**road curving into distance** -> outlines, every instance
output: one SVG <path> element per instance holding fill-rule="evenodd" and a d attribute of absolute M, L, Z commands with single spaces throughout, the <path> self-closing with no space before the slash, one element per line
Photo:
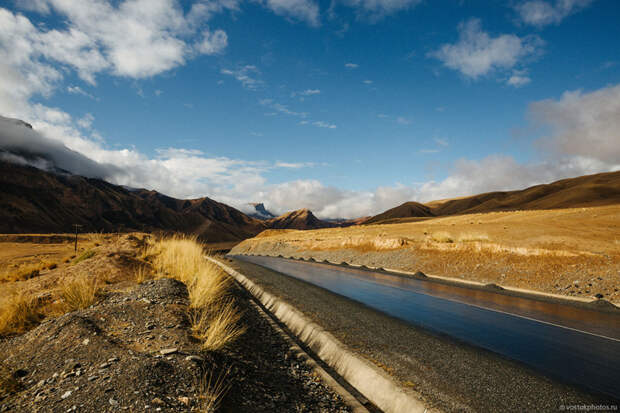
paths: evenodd
<path fill-rule="evenodd" d="M 236 260 L 259 265 L 343 296 L 401 320 L 409 325 L 453 338 L 461 342 L 484 349 L 524 364 L 560 382 L 572 383 L 592 394 L 599 394 L 602 399 L 620 400 L 620 317 L 617 311 L 601 311 L 583 306 L 576 306 L 521 297 L 516 297 L 478 289 L 471 289 L 381 272 L 375 272 L 326 264 L 263 256 L 234 256 Z"/>

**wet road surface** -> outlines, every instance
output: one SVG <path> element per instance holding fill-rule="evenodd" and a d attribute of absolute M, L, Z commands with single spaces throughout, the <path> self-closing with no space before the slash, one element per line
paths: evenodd
<path fill-rule="evenodd" d="M 524 363 L 548 375 L 620 399 L 620 317 L 616 314 L 559 304 L 458 287 L 383 273 L 366 271 L 318 263 L 310 263 L 280 258 L 252 256 L 236 256 L 237 259 L 253 263 L 305 281 L 354 300 L 419 327 L 449 336 Z"/>

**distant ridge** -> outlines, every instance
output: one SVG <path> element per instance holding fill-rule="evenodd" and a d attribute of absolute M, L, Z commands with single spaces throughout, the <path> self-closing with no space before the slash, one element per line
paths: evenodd
<path fill-rule="evenodd" d="M 334 224 L 320 220 L 308 209 L 301 209 L 295 211 L 289 212 L 278 217 L 265 221 L 265 224 L 271 229 L 297 229 L 301 230 L 325 228 L 339 226 Z"/>
<path fill-rule="evenodd" d="M 549 184 L 538 185 L 521 190 L 485 193 L 471 196 L 434 201 L 424 204 L 413 202 L 408 202 L 386 211 L 367 220 L 362 224 L 393 223 L 403 222 L 408 218 L 439 217 L 453 215 L 502 211 L 553 209 L 611 205 L 620 203 L 620 171 L 616 171 L 560 180 Z"/>
<path fill-rule="evenodd" d="M 380 214 L 370 218 L 364 221 L 363 224 L 371 224 L 391 219 L 409 217 L 430 217 L 434 216 L 429 207 L 421 203 L 410 201 L 412 202 L 406 202 L 394 208 L 388 210 Z"/>
<path fill-rule="evenodd" d="M 87 178 L 77 175 L 57 174 L 26 166 L 0 161 L 0 233 L 61 233 L 70 231 L 73 224 L 83 225 L 83 231 L 125 231 L 129 230 L 150 231 L 176 231 L 196 235 L 206 242 L 238 241 L 254 236 L 266 228 L 263 222 L 252 218 L 231 207 L 205 197 L 191 200 L 181 200 L 169 197 L 154 191 L 140 190 L 128 190 L 121 186 L 114 185 L 99 179 Z"/>

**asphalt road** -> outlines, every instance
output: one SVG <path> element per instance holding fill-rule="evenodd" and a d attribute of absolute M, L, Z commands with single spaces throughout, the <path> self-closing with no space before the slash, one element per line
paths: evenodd
<path fill-rule="evenodd" d="M 357 352 L 384 368 L 403 383 L 413 387 L 428 404 L 444 410 L 495 411 L 521 411 L 525 408 L 541 411 L 553 411 L 565 406 L 589 404 L 617 404 L 614 400 L 620 398 L 620 341 L 602 334 L 600 325 L 595 332 L 586 332 L 552 323 L 548 318 L 544 321 L 466 303 L 462 296 L 458 300 L 449 292 L 429 292 L 428 287 L 393 280 L 384 274 L 371 274 L 343 268 L 268 257 L 237 257 L 236 264 L 242 272 L 270 292 L 293 304 Z"/>

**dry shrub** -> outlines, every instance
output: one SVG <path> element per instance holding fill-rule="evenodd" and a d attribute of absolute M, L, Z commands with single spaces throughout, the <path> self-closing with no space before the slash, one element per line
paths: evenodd
<path fill-rule="evenodd" d="M 97 280 L 84 274 L 82 274 L 64 282 L 60 288 L 60 295 L 65 305 L 67 313 L 68 312 L 86 308 L 95 302 L 99 288 Z"/>
<path fill-rule="evenodd" d="M 199 411 L 203 413 L 213 413 L 217 411 L 222 399 L 230 388 L 230 384 L 225 380 L 229 373 L 229 369 L 216 376 L 212 370 L 207 373 L 203 373 L 203 374 L 198 385 L 199 393 Z"/>
<path fill-rule="evenodd" d="M 0 335 L 7 335 L 21 333 L 31 328 L 36 325 L 42 320 L 43 316 L 40 300 L 36 297 L 26 292 L 16 290 L 11 293 L 4 295 L 0 300 Z"/>

